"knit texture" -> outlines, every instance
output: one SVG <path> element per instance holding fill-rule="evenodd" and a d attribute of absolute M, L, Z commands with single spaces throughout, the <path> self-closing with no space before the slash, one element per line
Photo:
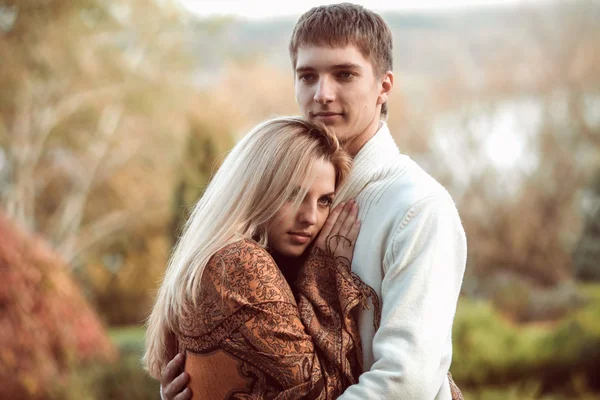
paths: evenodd
<path fill-rule="evenodd" d="M 363 350 L 364 372 L 357 383 L 346 390 L 340 399 L 384 399 L 451 400 L 451 387 L 448 375 L 452 354 L 451 330 L 466 263 L 466 238 L 455 204 L 446 190 L 406 155 L 401 154 L 384 122 L 377 134 L 364 146 L 355 158 L 352 172 L 338 192 L 337 201 L 355 198 L 359 206 L 359 216 L 362 221 L 361 231 L 355 249 L 352 270 L 374 289 L 381 300 L 382 312 L 379 330 L 375 331 L 373 324 L 373 308 L 359 312 L 358 320 Z"/>

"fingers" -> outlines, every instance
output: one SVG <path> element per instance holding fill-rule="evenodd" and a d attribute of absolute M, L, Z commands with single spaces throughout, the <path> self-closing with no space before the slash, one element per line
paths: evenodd
<path fill-rule="evenodd" d="M 174 396 L 173 400 L 191 400 L 192 396 L 192 391 L 188 388 L 186 388 L 185 391 L 179 394 L 175 397 Z"/>
<path fill-rule="evenodd" d="M 179 397 L 179 395 L 184 394 L 186 387 L 189 381 L 189 375 L 182 371 L 185 358 L 183 354 L 178 354 L 175 358 L 168 363 L 167 366 L 163 372 L 161 379 L 161 384 L 163 396 L 165 400 L 177 399 L 177 400 L 189 398 L 187 397 Z M 191 391 L 187 390 L 189 393 L 191 399 Z"/>
<path fill-rule="evenodd" d="M 350 200 L 344 206 L 331 229 L 330 235 L 336 235 L 340 234 L 341 227 L 342 227 L 348 216 L 350 211 L 353 207 L 354 201 Z"/>
<path fill-rule="evenodd" d="M 187 373 L 183 372 L 175 379 L 170 383 L 163 386 L 163 397 L 167 400 L 185 398 L 185 393 L 189 392 L 191 399 L 191 391 L 186 387 L 189 382 L 189 376 Z M 184 397 L 179 397 L 180 395 L 184 395 Z"/>
<path fill-rule="evenodd" d="M 330 214 L 319 234 L 314 246 L 335 254 L 339 245 L 343 243 L 344 246 L 352 246 L 357 237 L 360 226 L 356 223 L 357 221 L 358 206 L 354 200 L 340 203 Z"/>
<path fill-rule="evenodd" d="M 328 251 L 334 254 L 338 253 L 339 246 L 346 247 L 352 247 L 352 242 L 350 242 L 347 236 L 356 220 L 358 208 L 354 200 L 349 200 L 334 225 L 328 238 L 327 247 Z"/>
<path fill-rule="evenodd" d="M 346 203 L 342 202 L 331 212 L 322 228 L 321 233 L 326 237 L 331 233 L 333 228 L 337 222 L 342 212 L 345 208 Z"/>
<path fill-rule="evenodd" d="M 358 218 L 358 204 L 354 203 L 346 220 L 342 226 L 339 235 L 348 239 L 347 244 L 352 247 L 355 243 L 357 239 L 360 229 L 361 222 Z"/>
<path fill-rule="evenodd" d="M 347 235 L 347 237 L 353 245 L 355 244 L 358 237 L 359 231 L 360 231 L 361 221 L 357 218 L 351 228 Z"/>
<path fill-rule="evenodd" d="M 179 353 L 169 362 L 165 368 L 162 373 L 161 380 L 162 385 L 168 384 L 176 378 L 180 373 L 183 368 L 183 365 L 185 357 L 182 353 Z"/>
<path fill-rule="evenodd" d="M 349 208 L 345 221 L 342 224 L 338 233 L 341 236 L 350 239 L 348 236 L 350 233 L 357 219 L 358 206 L 354 201 L 346 207 Z"/>
<path fill-rule="evenodd" d="M 338 204 L 330 214 L 327 219 L 320 232 L 317 240 L 316 245 L 324 250 L 325 248 L 325 243 L 327 238 L 330 234 L 334 225 L 338 219 L 338 218 L 345 206 L 345 202 L 341 202 L 343 203 Z"/>

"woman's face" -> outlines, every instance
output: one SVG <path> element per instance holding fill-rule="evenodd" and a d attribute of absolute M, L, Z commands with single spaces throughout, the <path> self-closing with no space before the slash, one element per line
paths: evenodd
<path fill-rule="evenodd" d="M 269 245 L 271 249 L 280 255 L 288 257 L 300 257 L 316 237 L 328 217 L 335 192 L 335 169 L 332 163 L 319 160 L 313 163 L 312 173 L 307 180 L 312 183 L 305 197 L 297 209 L 293 200 L 288 201 L 277 213 L 267 226 Z"/>

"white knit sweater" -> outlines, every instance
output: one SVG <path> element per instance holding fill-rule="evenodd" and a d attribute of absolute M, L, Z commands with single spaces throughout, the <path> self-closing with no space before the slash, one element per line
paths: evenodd
<path fill-rule="evenodd" d="M 451 399 L 447 376 L 452 356 L 451 330 L 466 263 L 466 238 L 454 203 L 445 189 L 407 156 L 401 155 L 385 123 L 378 132 L 357 154 L 351 174 L 339 192 L 337 200 L 356 198 L 362 225 L 355 250 L 352 269 L 378 293 L 383 308 L 379 329 L 374 333 L 373 320 L 373 308 L 360 312 L 358 319 L 364 355 L 364 370 L 358 384 L 349 387 L 339 400 L 361 399 L 442 400 Z"/>

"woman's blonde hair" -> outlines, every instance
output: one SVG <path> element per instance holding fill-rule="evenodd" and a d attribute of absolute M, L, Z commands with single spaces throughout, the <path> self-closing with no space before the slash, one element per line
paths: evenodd
<path fill-rule="evenodd" d="M 253 239 L 263 246 L 268 246 L 267 224 L 292 197 L 299 203 L 312 183 L 308 181 L 314 161 L 321 160 L 332 163 L 336 172 L 336 188 L 346 178 L 351 166 L 351 159 L 343 149 L 334 134 L 329 132 L 324 126 L 301 117 L 280 117 L 260 123 L 232 149 L 211 181 L 202 197 L 196 204 L 174 249 L 154 306 L 147 322 L 146 343 L 146 352 L 143 359 L 144 366 L 153 377 L 158 378 L 169 360 L 175 355 L 173 331 L 187 301 L 195 301 L 204 268 L 213 255 L 228 244 L 244 239 Z"/>

